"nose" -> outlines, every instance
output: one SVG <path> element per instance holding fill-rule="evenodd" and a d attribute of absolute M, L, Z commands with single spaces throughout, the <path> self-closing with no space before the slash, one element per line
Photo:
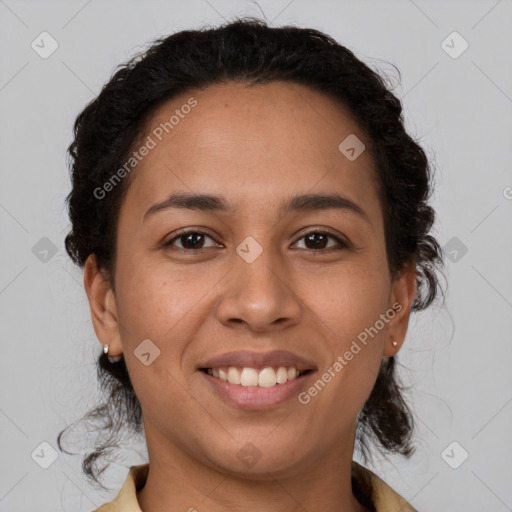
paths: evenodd
<path fill-rule="evenodd" d="M 294 289 L 294 281 L 284 264 L 271 254 L 270 250 L 265 250 L 250 264 L 236 254 L 233 268 L 224 281 L 224 287 L 217 303 L 216 313 L 220 322 L 231 327 L 235 324 L 243 324 L 246 328 L 255 332 L 262 332 L 285 328 L 299 323 L 303 304 Z"/>

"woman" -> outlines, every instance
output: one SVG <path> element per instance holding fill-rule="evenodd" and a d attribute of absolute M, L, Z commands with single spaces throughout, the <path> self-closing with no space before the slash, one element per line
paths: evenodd
<path fill-rule="evenodd" d="M 84 270 L 84 281 L 96 335 L 105 349 L 99 359 L 99 376 L 109 398 L 87 417 L 104 420 L 107 437 L 83 463 L 87 475 L 97 481 L 92 463 L 113 446 L 122 426 L 145 435 L 150 462 L 132 467 L 117 497 L 98 511 L 152 512 L 161 510 L 378 511 L 415 510 L 372 471 L 352 460 L 355 447 L 368 459 L 373 448 L 410 456 L 413 422 L 395 374 L 395 358 L 406 336 L 410 312 L 424 309 L 434 301 L 439 288 L 436 272 L 442 265 L 440 245 L 429 233 L 436 216 L 427 202 L 431 193 L 431 171 L 423 149 L 404 131 L 401 102 L 387 89 L 382 78 L 327 35 L 315 30 L 291 27 L 271 28 L 261 21 L 247 18 L 217 28 L 180 32 L 155 42 L 146 52 L 120 68 L 97 97 L 77 118 L 71 151 L 73 187 L 68 199 L 72 228 L 66 239 L 67 252 Z"/>

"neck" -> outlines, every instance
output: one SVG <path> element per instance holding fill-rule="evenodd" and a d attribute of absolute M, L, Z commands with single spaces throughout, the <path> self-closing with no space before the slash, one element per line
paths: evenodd
<path fill-rule="evenodd" d="M 294 469 L 279 472 L 269 471 L 247 473 L 231 472 L 218 467 L 209 461 L 201 461 L 173 445 L 164 442 L 165 448 L 147 431 L 150 468 L 145 486 L 136 494 L 142 512 L 161 512 L 170 510 L 224 512 L 302 512 L 306 510 L 321 510 L 325 512 L 364 512 L 368 511 L 356 499 L 352 492 L 351 477 L 353 443 L 348 447 L 342 443 L 323 457 L 301 461 Z"/>

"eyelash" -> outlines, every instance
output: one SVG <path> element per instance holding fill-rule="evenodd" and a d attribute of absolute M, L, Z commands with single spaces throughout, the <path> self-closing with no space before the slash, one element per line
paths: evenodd
<path fill-rule="evenodd" d="M 336 251 L 350 248 L 349 244 L 337 236 L 327 231 L 317 230 L 313 230 L 302 235 L 295 243 L 310 235 L 317 234 L 326 235 L 330 238 L 334 239 L 339 245 L 338 247 L 332 247 L 325 249 L 304 249 L 311 252 L 316 253 Z M 203 232 L 195 230 L 188 230 L 180 233 L 173 238 L 163 244 L 165 248 L 171 247 L 175 250 L 187 253 L 194 253 L 198 254 L 210 248 L 190 249 L 186 249 L 178 247 L 173 247 L 173 242 L 185 236 L 192 234 L 197 234 L 204 235 L 214 240 L 211 236 Z"/>

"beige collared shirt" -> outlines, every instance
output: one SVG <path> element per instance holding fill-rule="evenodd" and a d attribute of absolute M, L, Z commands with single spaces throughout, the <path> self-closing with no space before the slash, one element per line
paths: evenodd
<path fill-rule="evenodd" d="M 116 498 L 112 501 L 103 505 L 92 512 L 142 512 L 137 500 L 136 492 L 144 486 L 148 475 L 149 467 L 149 463 L 131 467 L 124 483 Z M 379 477 L 353 460 L 353 469 L 357 469 L 360 474 L 364 474 L 371 483 L 374 494 L 374 504 L 377 512 L 418 512 Z"/>

